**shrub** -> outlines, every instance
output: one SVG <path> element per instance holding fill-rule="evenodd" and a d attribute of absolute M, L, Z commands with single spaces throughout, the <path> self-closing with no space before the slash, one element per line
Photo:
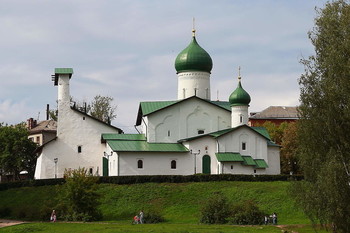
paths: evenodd
<path fill-rule="evenodd" d="M 201 213 L 201 217 L 200 221 L 201 223 L 212 224 L 221 224 L 226 223 L 230 213 L 230 210 L 227 198 L 220 192 L 215 192 L 208 200 L 205 206 L 202 208 Z"/>
<path fill-rule="evenodd" d="M 144 222 L 147 223 L 157 223 L 164 222 L 165 220 L 163 216 L 157 211 L 146 211 L 144 215 Z"/>
<path fill-rule="evenodd" d="M 265 214 L 261 211 L 259 209 L 255 202 L 251 200 L 247 200 L 245 201 L 237 204 L 233 206 L 231 216 L 229 219 L 230 224 L 247 225 L 258 225 L 263 223 L 263 221 Z"/>
<path fill-rule="evenodd" d="M 101 215 L 97 208 L 99 204 L 96 183 L 98 178 L 87 175 L 87 170 L 84 168 L 78 168 L 80 169 L 69 171 L 65 170 L 66 183 L 60 187 L 60 191 L 59 200 L 59 204 L 56 209 L 57 209 L 59 214 L 57 216 L 69 221 L 92 221 L 101 219 Z"/>

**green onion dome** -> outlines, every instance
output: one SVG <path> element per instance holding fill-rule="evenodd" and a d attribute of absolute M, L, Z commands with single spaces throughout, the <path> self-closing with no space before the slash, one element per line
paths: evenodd
<path fill-rule="evenodd" d="M 250 96 L 242 87 L 240 77 L 239 80 L 238 86 L 235 91 L 233 91 L 229 98 L 229 103 L 230 101 L 231 106 L 236 106 L 249 105 L 249 104 L 251 100 Z"/>
<path fill-rule="evenodd" d="M 178 73 L 188 71 L 202 71 L 210 73 L 213 65 L 212 60 L 209 54 L 201 47 L 199 45 L 196 40 L 195 36 L 194 34 L 191 42 L 177 57 L 175 61 L 175 68 L 177 72 Z"/>

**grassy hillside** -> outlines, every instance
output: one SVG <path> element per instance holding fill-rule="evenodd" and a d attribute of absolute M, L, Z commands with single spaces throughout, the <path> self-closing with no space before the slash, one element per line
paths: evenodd
<path fill-rule="evenodd" d="M 279 217 L 279 224 L 305 224 L 310 223 L 300 210 L 295 208 L 291 199 L 287 194 L 287 189 L 290 184 L 289 182 L 247 182 L 223 181 L 221 182 L 210 182 L 173 184 L 167 183 L 159 184 L 153 183 L 126 185 L 121 185 L 103 184 L 99 185 L 99 192 L 101 195 L 101 203 L 100 208 L 106 221 L 115 221 L 128 222 L 141 209 L 154 212 L 160 212 L 169 223 L 198 223 L 200 214 L 200 210 L 213 192 L 220 191 L 224 193 L 232 203 L 238 202 L 243 200 L 252 199 L 256 201 L 261 209 L 267 213 L 277 212 Z M 55 200 L 58 190 L 55 186 L 47 186 L 43 187 L 39 187 L 12 189 L 0 192 L 0 217 L 9 217 L 3 214 L 10 213 L 13 218 L 34 219 L 48 219 L 52 208 L 58 203 Z"/>

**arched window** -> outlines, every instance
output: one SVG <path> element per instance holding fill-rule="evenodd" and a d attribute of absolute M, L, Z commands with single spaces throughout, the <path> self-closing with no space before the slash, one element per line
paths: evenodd
<path fill-rule="evenodd" d="M 172 160 L 171 163 L 171 169 L 176 169 L 176 160 Z"/>
<path fill-rule="evenodd" d="M 138 169 L 142 169 L 143 167 L 143 159 L 142 161 L 141 159 L 137 161 L 137 165 Z"/>

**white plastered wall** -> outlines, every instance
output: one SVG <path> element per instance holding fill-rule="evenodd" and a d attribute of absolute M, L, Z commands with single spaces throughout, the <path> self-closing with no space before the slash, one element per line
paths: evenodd
<path fill-rule="evenodd" d="M 280 148 L 275 146 L 269 146 L 268 149 L 268 157 L 267 161 L 269 166 L 266 170 L 266 173 L 269 174 L 279 174 L 281 173 L 280 166 Z"/>
<path fill-rule="evenodd" d="M 218 174 L 218 164 L 217 159 L 215 154 L 217 150 L 217 145 L 216 140 L 209 136 L 205 136 L 207 137 L 202 137 L 198 139 L 189 141 L 188 146 L 189 150 L 193 150 L 192 151 L 193 168 L 195 164 L 196 166 L 196 173 L 203 173 L 202 167 L 203 165 L 202 163 L 204 154 L 205 155 L 209 155 L 211 160 L 211 167 L 210 165 L 211 170 L 211 174 Z M 194 158 L 196 158 L 196 160 L 194 163 Z"/>
<path fill-rule="evenodd" d="M 57 139 L 44 146 L 42 153 L 39 158 L 42 164 L 38 163 L 36 168 L 35 177 L 36 179 L 55 178 L 55 167 L 54 159 L 58 157 L 57 168 L 57 177 L 63 177 L 64 171 L 66 169 L 76 169 L 80 167 L 84 167 L 89 170 L 91 167 L 94 175 L 102 175 L 102 159 L 105 146 L 101 142 L 101 133 L 118 133 L 118 130 L 70 109 L 64 116 L 60 113 L 59 117 L 63 117 L 67 119 L 60 122 L 65 124 L 60 126 L 60 133 Z M 81 153 L 78 152 L 78 146 L 81 146 Z"/>
<path fill-rule="evenodd" d="M 189 152 L 181 153 L 167 152 L 169 153 L 151 152 L 145 152 L 141 153 L 133 152 L 118 152 L 119 160 L 119 169 L 120 167 L 119 175 L 123 176 L 130 175 L 188 175 L 193 174 L 193 169 L 192 165 L 193 163 L 193 159 Z M 137 163 L 138 159 L 143 161 L 143 168 L 138 168 Z M 171 163 L 172 159 L 176 161 L 176 169 L 171 169 Z"/>
<path fill-rule="evenodd" d="M 57 139 L 44 146 L 41 154 L 38 159 L 35 172 L 35 179 L 42 179 L 58 177 L 63 177 L 65 169 L 76 169 L 82 167 L 92 171 L 94 175 L 102 175 L 102 159 L 105 146 L 101 142 L 101 133 L 119 133 L 118 129 L 100 122 L 74 110 L 70 106 L 69 81 L 69 75 L 60 75 L 58 81 L 58 112 L 57 135 Z M 78 152 L 78 147 L 81 147 L 81 152 Z M 57 158 L 57 163 L 55 164 L 54 159 Z"/>
<path fill-rule="evenodd" d="M 266 138 L 251 130 L 246 127 L 241 127 L 228 134 L 224 135 L 219 138 L 219 152 L 237 152 L 242 155 L 246 155 L 250 156 L 254 159 L 263 159 L 266 161 L 268 160 L 267 151 L 267 143 Z M 242 150 L 242 144 L 244 141 L 246 144 L 246 150 Z"/>
<path fill-rule="evenodd" d="M 184 72 L 178 73 L 178 100 L 185 99 L 192 96 L 197 96 L 204 99 L 210 100 L 210 73 L 204 72 L 194 71 L 196 72 Z"/>
<path fill-rule="evenodd" d="M 196 98 L 192 98 L 154 113 L 148 116 L 148 125 L 147 129 L 148 135 L 147 142 L 176 142 L 181 139 L 199 135 L 198 134 L 198 130 L 202 130 L 206 133 L 213 132 L 230 127 L 231 117 L 230 112 L 219 107 Z"/>

